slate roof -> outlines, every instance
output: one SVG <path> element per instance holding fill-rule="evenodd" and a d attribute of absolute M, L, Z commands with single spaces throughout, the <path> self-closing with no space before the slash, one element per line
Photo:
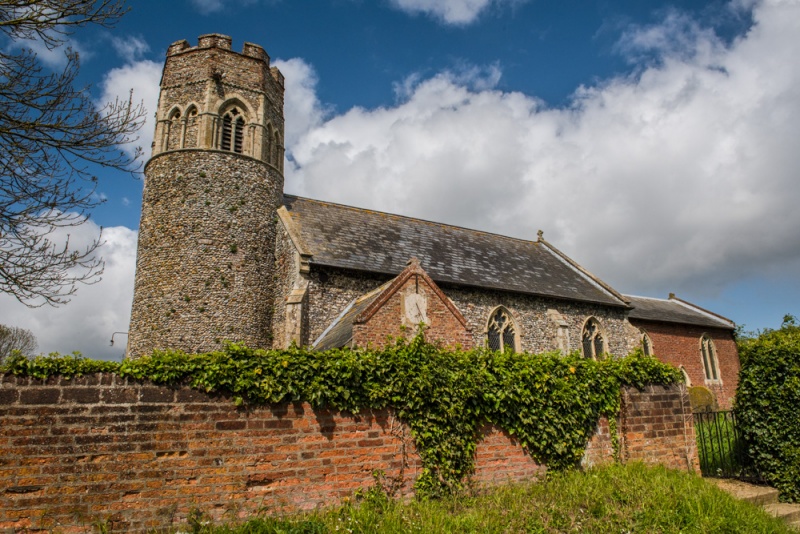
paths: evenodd
<path fill-rule="evenodd" d="M 633 308 L 629 313 L 629 318 L 634 319 L 693 325 L 705 327 L 722 328 L 731 330 L 735 328 L 735 324 L 730 320 L 712 313 L 692 304 L 677 298 L 662 299 L 646 297 L 625 295 Z"/>
<path fill-rule="evenodd" d="M 306 253 L 311 255 L 310 264 L 394 275 L 402 271 L 410 257 L 418 257 L 422 267 L 436 283 L 447 283 L 589 302 L 621 307 L 628 306 L 622 296 L 578 266 L 545 241 L 529 241 L 396 215 L 293 196 L 284 195 L 284 205 Z"/>

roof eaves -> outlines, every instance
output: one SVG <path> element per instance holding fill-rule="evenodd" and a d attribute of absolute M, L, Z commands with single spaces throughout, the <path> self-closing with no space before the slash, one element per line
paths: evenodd
<path fill-rule="evenodd" d="M 538 292 L 517 290 L 506 287 L 489 284 L 472 284 L 464 282 L 432 278 L 438 285 L 442 284 L 467 288 L 501 291 L 507 293 L 535 296 L 563 301 L 599 304 L 606 306 L 612 306 L 627 308 L 631 307 L 626 300 L 618 299 L 612 295 L 613 298 L 619 301 L 618 303 L 600 301 L 587 298 L 578 299 L 560 295 Z M 375 269 L 360 269 L 355 267 L 340 265 L 334 262 L 329 262 L 314 260 L 309 262 L 315 266 L 332 268 L 364 273 L 392 276 L 396 276 L 400 273 Z"/>
<path fill-rule="evenodd" d="M 669 300 L 685 307 L 693 310 L 714 320 L 724 323 L 733 330 L 736 327 L 735 322 L 727 318 L 710 311 L 677 297 L 673 294 L 670 294 Z"/>

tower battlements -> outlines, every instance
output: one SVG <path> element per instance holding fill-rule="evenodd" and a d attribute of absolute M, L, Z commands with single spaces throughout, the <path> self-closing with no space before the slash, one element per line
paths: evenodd
<path fill-rule="evenodd" d="M 175 56 L 180 54 L 208 49 L 215 49 L 222 50 L 234 53 L 232 49 L 232 40 L 230 36 L 213 33 L 199 36 L 197 46 L 191 46 L 187 40 L 180 40 L 173 43 L 168 47 L 167 53 L 167 57 Z M 270 57 L 262 46 L 249 42 L 245 42 L 242 49 L 241 55 L 253 58 L 264 62 L 268 67 L 270 63 Z"/>

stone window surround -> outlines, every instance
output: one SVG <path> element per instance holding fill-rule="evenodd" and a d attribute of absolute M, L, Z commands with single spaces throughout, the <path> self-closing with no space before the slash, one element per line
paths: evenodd
<path fill-rule="evenodd" d="M 499 312 L 503 312 L 508 320 L 508 322 L 500 333 L 500 339 L 503 340 L 503 333 L 510 328 L 512 329 L 514 342 L 512 349 L 516 353 L 521 352 L 521 347 L 519 323 L 514 317 L 509 309 L 502 305 L 495 306 L 488 315 L 485 325 L 484 338 L 486 342 L 489 347 L 489 332 L 495 316 Z M 504 344 L 499 350 L 500 353 L 504 352 L 505 346 Z"/>
<path fill-rule="evenodd" d="M 586 319 L 582 328 L 581 343 L 581 348 L 585 358 L 596 360 L 603 355 L 608 353 L 608 339 L 601 322 L 596 317 L 592 316 Z M 586 354 L 586 340 L 589 339 L 591 348 L 591 354 Z M 601 354 L 597 354 L 597 345 L 598 337 L 602 348 Z M 594 331 L 587 336 L 587 331 L 594 326 Z"/>
<path fill-rule="evenodd" d="M 641 342 L 643 351 L 645 356 L 655 356 L 655 351 L 654 346 L 652 340 L 645 329 L 640 328 L 641 336 Z"/>
<path fill-rule="evenodd" d="M 713 339 L 706 332 L 700 337 L 699 344 L 699 350 L 706 384 L 722 384 L 722 381 L 719 370 L 720 370 L 717 352 Z"/>
<path fill-rule="evenodd" d="M 692 383 L 691 378 L 690 378 L 688 373 L 683 365 L 682 364 L 679 368 L 684 379 L 687 388 L 692 387 Z"/>

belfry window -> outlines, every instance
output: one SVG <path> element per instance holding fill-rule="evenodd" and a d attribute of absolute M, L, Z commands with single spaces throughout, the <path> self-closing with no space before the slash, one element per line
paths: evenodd
<path fill-rule="evenodd" d="M 701 339 L 701 354 L 706 381 L 720 381 L 718 366 L 718 363 L 716 351 L 713 341 L 707 334 L 704 334 Z"/>
<path fill-rule="evenodd" d="M 582 334 L 582 344 L 584 357 L 590 359 L 601 359 L 607 351 L 605 338 L 598 321 L 591 317 L 584 326 Z"/>
<path fill-rule="evenodd" d="M 492 313 L 490 317 L 487 329 L 487 340 L 489 348 L 494 351 L 515 353 L 517 345 L 517 332 L 513 321 L 510 314 L 506 309 L 501 307 Z"/>
<path fill-rule="evenodd" d="M 223 116 L 222 127 L 222 132 L 220 146 L 221 150 L 227 150 L 239 153 L 243 153 L 243 148 L 244 130 L 245 122 L 243 117 L 237 108 L 233 108 Z"/>

